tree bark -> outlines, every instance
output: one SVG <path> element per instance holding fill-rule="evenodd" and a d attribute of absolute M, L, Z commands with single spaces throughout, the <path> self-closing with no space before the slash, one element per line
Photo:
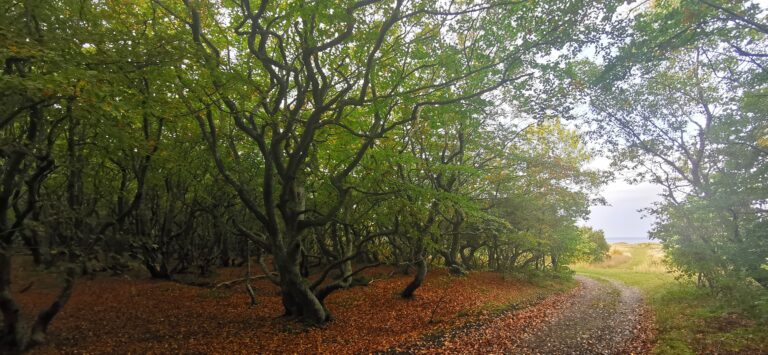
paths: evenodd
<path fill-rule="evenodd" d="M 10 247 L 0 242 L 0 311 L 3 317 L 2 329 L 0 329 L 0 353 L 11 352 L 15 352 L 24 347 L 23 340 L 20 335 L 19 326 L 19 318 L 20 310 L 18 305 L 13 298 L 11 292 L 11 254 Z"/>
<path fill-rule="evenodd" d="M 551 261 L 553 269 L 553 271 L 557 271 L 559 266 L 558 263 L 558 255 L 553 253 L 551 256 Z"/>
<path fill-rule="evenodd" d="M 280 277 L 281 296 L 286 316 L 299 318 L 306 323 L 311 324 L 319 324 L 323 323 L 329 319 L 329 315 L 324 307 L 309 288 L 301 275 L 298 263 L 298 258 L 293 261 L 278 257 L 279 260 L 277 264 Z"/>
<path fill-rule="evenodd" d="M 426 276 L 427 272 L 427 264 L 423 252 L 419 259 L 416 263 L 417 272 L 413 280 L 406 287 L 401 293 L 401 297 L 408 299 L 412 298 L 415 291 L 417 289 L 421 286 Z"/>

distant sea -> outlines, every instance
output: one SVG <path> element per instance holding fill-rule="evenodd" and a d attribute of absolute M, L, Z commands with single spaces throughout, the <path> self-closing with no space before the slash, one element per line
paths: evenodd
<path fill-rule="evenodd" d="M 607 236 L 606 241 L 611 244 L 616 243 L 630 243 L 628 244 L 646 243 L 653 242 L 658 243 L 658 240 L 651 240 L 647 237 L 608 237 Z"/>

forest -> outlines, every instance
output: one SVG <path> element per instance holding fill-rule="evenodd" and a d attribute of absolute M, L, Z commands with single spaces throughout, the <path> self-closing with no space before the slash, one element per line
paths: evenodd
<path fill-rule="evenodd" d="M 708 300 L 746 296 L 743 325 L 768 330 L 768 5 L 760 1 L 694 0 L 593 1 L 589 0 L 297 0 L 0 0 L 0 108 L 0 353 L 115 352 L 399 352 L 399 345 L 439 328 L 447 334 L 465 319 L 470 302 L 483 302 L 499 320 L 493 332 L 527 327 L 560 297 L 608 286 L 573 275 L 572 264 L 605 262 L 615 256 L 602 231 L 588 226 L 590 207 L 606 204 L 600 189 L 615 179 L 658 184 L 662 200 L 644 211 L 655 220 L 650 237 L 661 244 L 666 272 L 694 285 Z M 90 342 L 107 342 L 106 327 L 147 327 L 149 316 L 160 308 L 179 308 L 175 327 L 215 328 L 215 314 L 231 321 L 251 348 L 218 346 L 81 348 Z M 390 339 L 335 348 L 310 345 L 377 321 L 391 316 Z M 114 301 L 130 318 L 115 316 L 89 334 L 82 327 Z M 443 348 L 449 352 L 531 352 L 490 342 L 487 348 Z M 637 331 L 646 343 L 639 352 L 653 352 L 654 336 Z M 278 328 L 281 343 L 268 348 L 266 335 Z M 651 330 L 656 303 L 650 301 L 650 310 L 641 312 Z M 405 353 L 435 351 L 424 344 L 405 347 Z M 594 168 L 597 157 L 611 158 L 610 169 Z M 569 345 L 540 352 L 580 351 Z M 764 342 L 752 351 L 768 351 L 768 338 Z M 534 301 L 521 312 L 524 297 Z"/>

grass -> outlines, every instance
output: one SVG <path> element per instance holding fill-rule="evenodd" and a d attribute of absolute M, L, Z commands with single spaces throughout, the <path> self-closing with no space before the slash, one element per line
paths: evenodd
<path fill-rule="evenodd" d="M 663 253 L 660 245 L 653 243 L 631 244 L 619 243 L 612 245 L 610 253 L 611 257 L 600 263 L 594 264 L 575 264 L 570 266 L 577 273 L 599 279 L 614 279 L 638 288 L 643 292 L 649 305 L 653 309 L 658 332 L 657 343 L 653 353 L 662 354 L 733 353 L 768 353 L 768 297 L 765 291 L 742 286 L 727 295 L 714 295 L 710 290 L 697 288 L 691 280 L 678 279 L 668 270 L 663 262 Z"/>

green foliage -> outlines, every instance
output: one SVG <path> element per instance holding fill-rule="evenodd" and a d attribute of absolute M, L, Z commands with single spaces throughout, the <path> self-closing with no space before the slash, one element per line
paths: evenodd
<path fill-rule="evenodd" d="M 754 99 L 765 91 L 766 39 L 768 28 L 761 24 L 760 6 L 753 2 L 701 1 L 659 1 L 631 13 L 624 28 L 627 32 L 616 31 L 615 52 L 606 55 L 606 64 L 599 69 L 584 63 L 573 67 L 572 76 L 594 84 L 587 89 L 592 109 L 590 121 L 597 135 L 603 138 L 614 157 L 614 164 L 617 168 L 635 173 L 631 180 L 653 182 L 665 188 L 664 200 L 647 211 L 657 220 L 651 236 L 662 242 L 672 265 L 687 275 L 697 275 L 703 282 L 714 288 L 731 283 L 727 280 L 752 280 L 768 288 L 768 280 L 763 268 L 768 260 L 764 229 L 767 219 L 765 206 L 768 195 L 764 182 L 767 176 L 765 137 L 766 108 Z"/>
<path fill-rule="evenodd" d="M 119 272 L 140 263 L 153 278 L 187 280 L 190 274 L 207 275 L 216 267 L 250 262 L 255 254 L 266 274 L 280 278 L 286 312 L 317 324 L 331 319 L 321 302 L 333 290 L 352 286 L 353 265 L 442 263 L 469 268 L 560 270 L 559 264 L 578 253 L 580 238 L 575 222 L 585 216 L 602 181 L 599 173 L 583 168 L 593 155 L 579 134 L 564 123 L 574 98 L 566 88 L 564 70 L 616 10 L 617 4 L 582 0 L 492 3 L 415 1 L 250 1 L 28 1 L 8 3 L 0 17 L 0 59 L 3 63 L 0 105 L 0 254 L 11 256 L 7 251 L 25 247 L 40 265 L 51 266 L 64 260 L 79 264 L 84 273 Z M 10 274 L 1 274 L 0 287 L 10 287 Z M 334 281 L 324 282 L 331 271 L 341 274 Z"/>
<path fill-rule="evenodd" d="M 610 246 L 605 239 L 604 232 L 601 230 L 594 230 L 590 227 L 580 227 L 579 230 L 580 241 L 579 254 L 576 260 L 584 261 L 590 263 L 594 263 L 603 261 L 610 249 Z"/>

